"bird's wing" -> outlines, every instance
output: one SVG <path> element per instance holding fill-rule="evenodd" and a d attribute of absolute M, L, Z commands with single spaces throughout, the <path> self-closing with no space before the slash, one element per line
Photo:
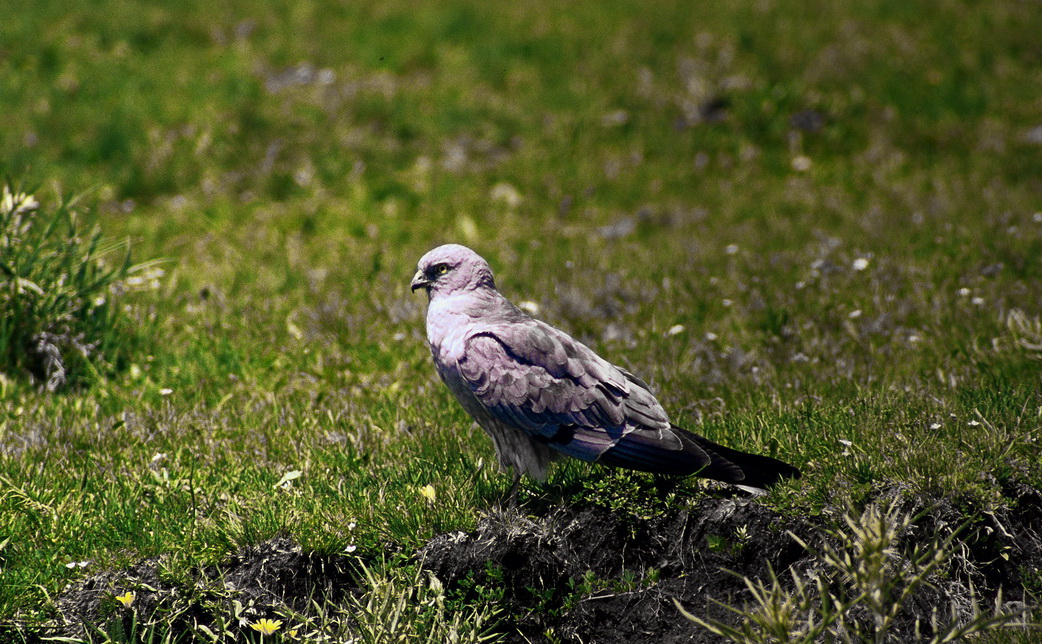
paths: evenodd
<path fill-rule="evenodd" d="M 617 464 L 658 472 L 672 453 L 684 462 L 684 469 L 691 470 L 691 454 L 682 455 L 686 444 L 672 431 L 667 414 L 643 382 L 599 357 L 589 348 L 562 332 L 540 321 L 531 318 L 499 324 L 477 324 L 466 334 L 464 350 L 457 362 L 459 374 L 477 400 L 497 419 L 522 431 L 564 453 L 583 460 L 592 461 L 611 451 Z"/>

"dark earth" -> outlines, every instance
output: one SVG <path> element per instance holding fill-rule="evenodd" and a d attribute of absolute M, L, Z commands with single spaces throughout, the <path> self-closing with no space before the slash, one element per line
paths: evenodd
<path fill-rule="evenodd" d="M 678 600 L 693 614 L 727 620 L 731 613 L 709 598 L 740 606 L 750 596 L 740 575 L 756 579 L 768 576 L 768 565 L 791 584 L 790 570 L 806 574 L 822 564 L 794 540 L 790 532 L 810 543 L 822 543 L 824 518 L 782 516 L 751 498 L 705 495 L 687 509 L 640 517 L 628 512 L 591 505 L 497 510 L 485 514 L 474 531 L 442 534 L 429 541 L 414 560 L 441 579 L 451 599 L 495 603 L 503 610 L 497 630 L 510 642 L 627 642 L 632 643 L 717 642 L 722 640 L 682 616 L 673 601 Z M 276 538 L 240 552 L 220 565 L 192 571 L 195 588 L 175 588 L 160 575 L 163 559 L 147 559 L 128 569 L 99 572 L 68 587 L 57 600 L 61 621 L 51 634 L 83 636 L 84 623 L 103 624 L 115 613 L 113 594 L 117 589 L 138 588 L 135 608 L 179 626 L 235 624 L 235 612 L 251 621 L 286 606 L 303 612 L 314 598 L 339 601 L 362 590 L 355 556 L 306 553 L 289 538 Z M 904 510 L 925 512 L 904 537 L 908 547 L 963 524 L 967 516 L 977 517 L 963 531 L 943 574 L 914 595 L 894 632 L 895 642 L 913 642 L 916 619 L 928 625 L 935 607 L 961 606 L 969 611 L 972 585 L 982 605 L 988 607 L 1000 587 L 1008 607 L 1037 606 L 1042 566 L 1042 492 L 1014 481 L 1003 486 L 1009 508 L 983 514 L 957 499 L 922 499 L 893 488 L 879 493 L 877 502 L 896 500 Z"/>

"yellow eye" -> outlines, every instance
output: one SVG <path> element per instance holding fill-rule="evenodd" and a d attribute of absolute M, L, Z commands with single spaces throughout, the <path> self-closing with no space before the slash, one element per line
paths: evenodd
<path fill-rule="evenodd" d="M 434 273 L 437 275 L 442 275 L 448 272 L 449 268 L 447 264 L 440 264 L 434 267 Z"/>

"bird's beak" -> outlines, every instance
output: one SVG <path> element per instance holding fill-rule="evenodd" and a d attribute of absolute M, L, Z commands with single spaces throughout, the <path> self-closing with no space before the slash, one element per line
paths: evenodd
<path fill-rule="evenodd" d="M 430 282 L 423 273 L 422 271 L 417 271 L 413 278 L 411 282 L 411 291 L 415 292 L 418 289 L 423 288 L 427 288 L 430 286 Z"/>

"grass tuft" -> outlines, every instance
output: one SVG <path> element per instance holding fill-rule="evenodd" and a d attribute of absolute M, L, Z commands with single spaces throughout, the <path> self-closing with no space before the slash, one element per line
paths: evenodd
<path fill-rule="evenodd" d="M 162 272 L 154 262 L 132 264 L 129 242 L 106 240 L 97 224 L 90 224 L 90 213 L 80 213 L 73 202 L 60 202 L 52 208 L 43 208 L 34 196 L 5 183 L 0 201 L 0 307 L 5 313 L 0 320 L 0 371 L 27 375 L 51 392 L 101 373 L 119 368 L 129 353 L 134 334 L 127 335 L 129 322 L 119 302 L 124 292 L 155 284 Z"/>
<path fill-rule="evenodd" d="M 909 631 L 901 621 L 922 589 L 935 586 L 955 553 L 960 528 L 904 551 L 900 540 L 919 517 L 899 509 L 896 502 L 887 507 L 871 504 L 859 515 L 845 514 L 843 527 L 829 531 L 821 546 L 812 546 L 794 534 L 790 535 L 815 558 L 817 565 L 801 574 L 793 570 L 791 584 L 785 582 L 770 568 L 767 581 L 743 578 L 753 601 L 740 607 L 717 602 L 738 617 L 738 626 L 731 621 L 698 617 L 674 600 L 684 617 L 714 633 L 740 643 L 797 642 L 884 642 L 916 640 L 934 643 L 951 642 L 998 629 L 1030 627 L 1024 620 L 1028 608 L 1021 604 L 1004 604 L 1000 588 L 990 609 L 981 606 L 971 583 L 969 597 L 949 597 L 947 611 L 935 605 L 928 624 L 916 617 Z"/>
<path fill-rule="evenodd" d="M 489 631 L 499 611 L 492 605 L 479 606 L 453 612 L 447 610 L 445 589 L 437 577 L 416 567 L 411 571 L 387 568 L 381 572 L 372 567 L 362 566 L 368 592 L 353 601 L 353 611 L 359 643 L 366 644 L 428 643 L 433 644 L 477 644 L 500 641 L 501 637 Z"/>
<path fill-rule="evenodd" d="M 1021 309 L 1013 309 L 1008 313 L 1006 323 L 1016 343 L 1025 353 L 1033 358 L 1042 360 L 1042 322 L 1038 316 L 1030 317 Z"/>

